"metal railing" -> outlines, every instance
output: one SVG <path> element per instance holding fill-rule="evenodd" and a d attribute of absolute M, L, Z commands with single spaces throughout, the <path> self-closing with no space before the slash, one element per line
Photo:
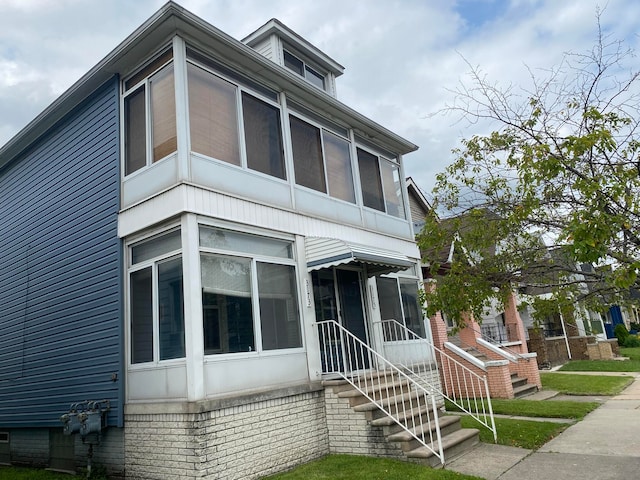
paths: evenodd
<path fill-rule="evenodd" d="M 490 336 L 484 335 L 484 328 L 480 331 L 479 331 L 473 327 L 466 326 L 471 329 L 475 332 L 480 334 L 480 338 L 493 345 L 498 349 L 502 350 L 508 354 L 504 357 L 512 361 L 509 357 L 515 357 L 516 361 L 514 362 L 517 363 L 517 359 L 520 358 L 524 359 L 525 358 L 521 353 L 514 350 L 502 344 L 502 342 L 496 340 Z M 509 338 L 513 338 L 511 334 L 509 334 Z M 510 325 L 506 327 L 512 327 Z"/>
<path fill-rule="evenodd" d="M 488 383 L 486 377 L 478 374 L 444 351 L 435 346 L 427 339 L 421 337 L 395 319 L 381 321 L 385 340 L 385 356 L 398 366 L 404 371 L 410 372 L 410 376 L 455 405 L 456 408 L 471 416 L 492 432 L 496 441 L 497 436 Z M 437 361 L 434 368 L 433 362 L 428 362 L 426 358 L 432 358 Z M 441 387 L 433 382 L 439 378 Z M 432 373 L 440 366 L 439 372 Z M 433 355 L 428 354 L 433 351 Z"/>
<path fill-rule="evenodd" d="M 321 357 L 324 373 L 332 373 L 340 376 L 422 445 L 426 448 L 444 464 L 444 458 L 442 442 L 438 419 L 436 396 L 410 374 L 396 366 L 334 320 L 317 322 L 321 351 Z"/>

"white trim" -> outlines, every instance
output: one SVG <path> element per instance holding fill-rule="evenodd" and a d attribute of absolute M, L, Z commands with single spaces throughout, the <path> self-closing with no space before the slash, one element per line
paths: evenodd
<path fill-rule="evenodd" d="M 477 338 L 477 343 L 482 346 L 501 356 L 507 360 L 513 363 L 517 363 L 517 357 L 502 349 L 488 342 L 482 338 Z"/>

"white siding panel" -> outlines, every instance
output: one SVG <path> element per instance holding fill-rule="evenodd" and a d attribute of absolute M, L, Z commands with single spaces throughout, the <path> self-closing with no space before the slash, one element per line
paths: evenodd
<path fill-rule="evenodd" d="M 396 236 L 363 229 L 265 205 L 188 185 L 182 184 L 141 204 L 121 212 L 119 216 L 119 236 L 124 237 L 151 226 L 165 219 L 171 218 L 182 211 L 296 235 L 318 237 L 337 238 L 348 242 L 372 246 L 393 251 L 411 258 L 420 259 L 418 248 L 413 240 L 398 237 L 406 234 L 405 230 L 409 228 L 407 223 L 390 217 L 387 227 L 398 223 L 403 228 L 395 230 Z"/>
<path fill-rule="evenodd" d="M 216 359 L 212 361 L 205 362 L 205 389 L 207 397 L 213 397 L 246 391 L 273 388 L 309 381 L 306 352 L 297 352 L 278 355 L 257 355 L 250 357 L 240 358 L 232 355 L 225 359 Z"/>
<path fill-rule="evenodd" d="M 187 399 L 187 386 L 186 382 L 187 376 L 185 364 L 168 367 L 145 370 L 130 370 L 127 374 L 127 393 L 128 401 L 142 401 L 163 399 L 168 400 Z"/>
<path fill-rule="evenodd" d="M 173 155 L 127 178 L 122 181 L 122 203 L 123 207 L 127 207 L 152 196 L 154 194 L 176 184 L 177 180 L 177 156 Z"/>
<path fill-rule="evenodd" d="M 314 192 L 296 187 L 294 191 L 295 195 L 295 203 L 298 211 L 322 218 L 335 221 L 341 223 L 347 223 L 353 225 L 358 225 L 362 223 L 360 208 L 356 205 L 334 199 L 326 195 L 315 193 Z"/>

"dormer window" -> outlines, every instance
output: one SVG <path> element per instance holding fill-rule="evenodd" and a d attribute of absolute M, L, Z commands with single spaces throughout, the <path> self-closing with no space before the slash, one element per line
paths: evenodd
<path fill-rule="evenodd" d="M 285 67 L 295 72 L 320 89 L 325 90 L 325 77 L 307 64 L 302 60 L 293 54 L 286 50 L 284 50 L 284 63 Z"/>

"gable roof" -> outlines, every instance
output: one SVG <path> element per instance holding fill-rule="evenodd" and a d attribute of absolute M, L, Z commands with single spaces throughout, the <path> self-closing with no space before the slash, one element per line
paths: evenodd
<path fill-rule="evenodd" d="M 115 75 L 123 76 L 129 73 L 161 46 L 166 44 L 177 33 L 191 44 L 207 52 L 212 52 L 237 68 L 256 76 L 276 90 L 285 90 L 294 97 L 304 99 L 305 104 L 315 108 L 332 119 L 348 124 L 366 139 L 382 145 L 398 154 L 405 154 L 418 149 L 416 145 L 385 128 L 308 83 L 301 77 L 279 65 L 195 15 L 173 1 L 169 1 L 139 27 L 12 138 L 0 150 L 0 169 L 27 149 L 90 94 Z"/>

